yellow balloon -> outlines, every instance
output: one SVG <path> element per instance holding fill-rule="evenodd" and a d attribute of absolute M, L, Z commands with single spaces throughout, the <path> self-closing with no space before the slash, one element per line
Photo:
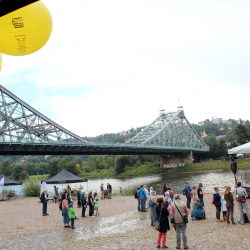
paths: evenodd
<path fill-rule="evenodd" d="M 0 17 L 0 52 L 6 54 L 16 56 L 22 56 L 30 54 L 35 52 L 44 46 L 48 40 L 51 34 L 52 30 L 52 18 L 50 13 L 44 2 L 38 1 L 18 9 Z"/>
<path fill-rule="evenodd" d="M 2 61 L 2 56 L 0 52 L 0 71 L 1 73 Z"/>

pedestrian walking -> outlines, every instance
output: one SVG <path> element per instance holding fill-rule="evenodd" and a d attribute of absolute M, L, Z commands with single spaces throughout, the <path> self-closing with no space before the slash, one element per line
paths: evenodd
<path fill-rule="evenodd" d="M 247 202 L 246 199 L 248 196 L 247 192 L 246 192 L 245 188 L 241 187 L 241 182 L 239 181 L 237 182 L 236 195 L 236 201 L 238 202 L 239 210 L 240 214 L 241 224 L 244 224 L 243 209 L 244 209 L 247 215 L 249 221 L 250 219 L 250 210 Z M 250 224 L 250 221 L 249 222 Z"/>
<path fill-rule="evenodd" d="M 168 219 L 169 213 L 166 207 L 163 206 L 163 197 L 158 197 L 156 203 L 157 201 L 157 204 L 155 208 L 157 216 L 157 221 L 161 222 L 160 223 L 160 228 L 157 239 L 157 248 L 160 248 L 160 245 L 162 239 L 162 249 L 167 249 L 166 242 L 167 231 L 170 230 L 169 221 Z"/>
<path fill-rule="evenodd" d="M 219 189 L 218 187 L 214 187 L 215 192 L 213 194 L 214 203 L 213 203 L 216 207 L 216 217 L 217 221 L 222 221 L 220 220 L 221 206 L 221 197 L 219 193 Z"/>
<path fill-rule="evenodd" d="M 190 207 L 191 202 L 191 198 L 190 191 L 191 193 L 190 187 L 190 183 L 191 182 L 187 181 L 185 187 L 186 192 L 187 204 L 188 209 L 191 209 L 191 205 Z"/>
<path fill-rule="evenodd" d="M 200 199 L 200 203 L 204 208 L 204 202 L 203 195 L 207 192 L 203 192 L 202 189 L 203 185 L 204 184 L 200 183 L 199 182 L 197 192 L 198 198 Z"/>
<path fill-rule="evenodd" d="M 186 224 L 183 218 L 188 215 L 189 211 L 186 204 L 183 202 L 181 200 L 179 195 L 176 195 L 175 197 L 175 201 L 171 206 L 170 210 L 171 214 L 171 222 L 175 228 L 176 230 L 176 234 L 177 244 L 176 249 L 180 249 L 181 243 L 181 235 L 182 233 L 182 238 L 184 249 L 189 249 L 188 245 L 187 244 L 187 234 L 186 236 L 187 222 Z"/>
<path fill-rule="evenodd" d="M 70 227 L 69 223 L 68 208 L 68 199 L 67 201 L 66 196 L 64 192 L 61 197 L 62 207 L 62 213 L 64 226 L 65 228 Z"/>
<path fill-rule="evenodd" d="M 234 199 L 232 193 L 229 191 L 231 191 L 231 187 L 229 186 L 227 186 L 225 191 L 224 194 L 224 198 L 226 202 L 227 214 L 227 223 L 230 224 L 229 218 L 231 214 L 231 221 L 233 225 L 237 224 L 234 222 Z"/>

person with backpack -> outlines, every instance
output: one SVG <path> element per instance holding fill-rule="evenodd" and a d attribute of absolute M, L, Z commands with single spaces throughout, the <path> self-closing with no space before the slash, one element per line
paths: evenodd
<path fill-rule="evenodd" d="M 142 184 L 141 187 L 139 191 L 138 192 L 138 197 L 140 198 L 141 202 L 141 212 L 149 212 L 145 210 L 145 208 L 147 197 L 146 193 L 144 189 L 144 187 Z"/>
<path fill-rule="evenodd" d="M 187 200 L 187 208 L 190 209 L 191 209 L 191 205 L 190 207 L 191 203 L 191 197 L 190 193 L 191 191 L 190 187 L 190 183 L 191 182 L 187 181 L 185 187 L 186 194 Z"/>
<path fill-rule="evenodd" d="M 65 193 L 63 193 L 61 198 L 62 212 L 64 226 L 65 228 L 70 227 L 69 223 L 68 208 L 68 199 L 67 201 Z"/>
<path fill-rule="evenodd" d="M 221 207 L 221 197 L 219 193 L 219 189 L 218 187 L 214 187 L 215 193 L 214 191 L 213 196 L 212 205 L 213 203 L 216 207 L 216 218 L 218 222 L 219 220 L 219 222 L 223 220 L 220 219 Z"/>
<path fill-rule="evenodd" d="M 82 211 L 82 217 L 86 217 L 85 214 L 87 206 L 87 200 L 85 196 L 85 192 L 83 191 L 81 195 L 81 199 Z"/>
<path fill-rule="evenodd" d="M 155 226 L 157 217 L 156 213 L 155 208 L 157 204 L 156 201 L 156 196 L 155 198 L 156 191 L 151 191 L 151 193 L 150 191 L 151 195 L 149 199 L 150 214 L 151 222 L 151 226 Z"/>
<path fill-rule="evenodd" d="M 242 226 L 244 223 L 243 208 L 246 212 L 246 214 L 248 218 L 249 224 L 250 222 L 250 210 L 247 202 L 246 199 L 248 196 L 247 192 L 246 192 L 245 188 L 241 187 L 241 182 L 239 181 L 237 182 L 236 195 L 236 200 L 238 203 L 240 215 L 241 222 Z"/>
<path fill-rule="evenodd" d="M 139 187 L 135 193 L 135 199 L 139 200 L 138 201 L 138 211 L 141 211 L 140 206 L 141 204 L 140 199 L 138 195 L 138 192 L 140 188 Z"/>

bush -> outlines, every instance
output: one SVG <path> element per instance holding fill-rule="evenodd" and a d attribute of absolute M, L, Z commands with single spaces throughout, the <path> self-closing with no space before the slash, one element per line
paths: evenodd
<path fill-rule="evenodd" d="M 117 174 L 122 173 L 125 169 L 126 165 L 129 165 L 131 161 L 131 160 L 130 156 L 122 155 L 120 156 L 118 156 L 115 162 L 114 168 Z"/>
<path fill-rule="evenodd" d="M 87 165 L 84 166 L 84 171 L 87 172 L 91 172 L 91 167 Z"/>
<path fill-rule="evenodd" d="M 23 186 L 23 189 L 22 190 L 25 196 L 30 197 L 39 197 L 40 195 L 40 182 L 37 180 L 31 180 L 26 182 L 25 182 Z"/>
<path fill-rule="evenodd" d="M 10 189 L 3 189 L 2 192 L 2 194 L 14 194 L 15 191 Z"/>

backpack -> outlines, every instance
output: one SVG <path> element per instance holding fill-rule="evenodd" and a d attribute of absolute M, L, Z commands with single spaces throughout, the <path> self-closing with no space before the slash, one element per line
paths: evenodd
<path fill-rule="evenodd" d="M 193 198 L 193 191 L 191 191 L 190 194 L 191 198 Z"/>
<path fill-rule="evenodd" d="M 183 195 L 187 196 L 185 195 L 187 195 L 186 189 L 185 187 L 182 191 Z"/>
<path fill-rule="evenodd" d="M 62 200 L 59 204 L 59 210 L 62 211 Z"/>
<path fill-rule="evenodd" d="M 136 190 L 135 195 L 135 199 L 138 199 L 138 195 Z"/>
<path fill-rule="evenodd" d="M 149 207 L 153 207 L 154 204 L 153 203 L 150 198 L 149 203 Z"/>

